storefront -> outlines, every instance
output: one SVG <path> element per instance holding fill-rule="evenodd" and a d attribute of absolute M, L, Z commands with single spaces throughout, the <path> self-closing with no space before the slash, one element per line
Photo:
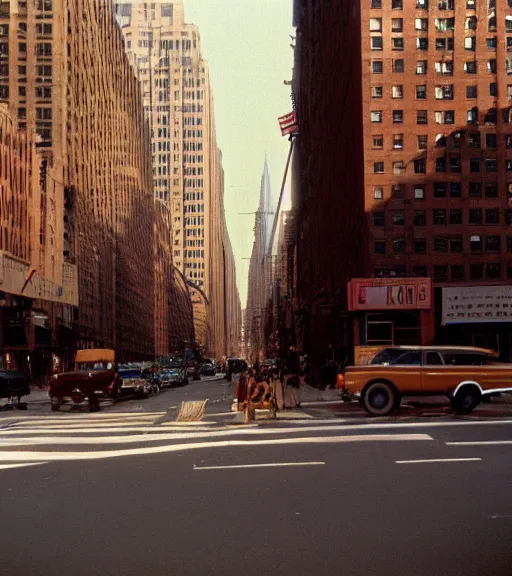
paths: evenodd
<path fill-rule="evenodd" d="M 351 280 L 348 285 L 349 310 L 353 317 L 354 345 L 354 361 L 357 365 L 366 363 L 381 349 L 388 346 L 409 345 L 427 345 L 432 343 L 434 336 L 433 290 L 430 278 L 366 278 Z"/>
<path fill-rule="evenodd" d="M 506 361 L 512 361 L 512 340 L 511 329 L 512 317 L 512 285 L 497 285 L 491 286 L 452 287 L 442 289 L 440 309 L 437 315 L 439 326 L 436 332 L 436 343 L 448 345 L 462 345 L 483 347 L 499 351 L 501 360 Z"/>

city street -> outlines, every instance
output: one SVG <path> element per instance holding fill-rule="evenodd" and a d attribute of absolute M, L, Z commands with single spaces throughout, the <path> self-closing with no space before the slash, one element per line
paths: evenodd
<path fill-rule="evenodd" d="M 96 414 L 11 413 L 0 421 L 0 513 L 3 519 L 1 574 L 7 576 L 43 575 L 238 574 L 424 574 L 505 575 L 510 573 L 512 525 L 510 486 L 512 474 L 512 420 L 496 419 L 395 421 L 321 419 L 317 418 L 237 426 L 222 418 L 224 402 L 212 403 L 212 410 L 203 422 L 177 424 L 166 410 L 182 399 L 204 399 L 206 390 L 214 401 L 223 399 L 223 381 L 206 380 L 141 401 L 126 401 Z"/>

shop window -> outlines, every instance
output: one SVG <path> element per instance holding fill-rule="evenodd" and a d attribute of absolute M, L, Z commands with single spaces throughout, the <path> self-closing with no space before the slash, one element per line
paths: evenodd
<path fill-rule="evenodd" d="M 450 268 L 450 274 L 451 280 L 464 280 L 465 278 L 465 269 L 464 265 L 452 265 Z"/>
<path fill-rule="evenodd" d="M 486 278 L 489 279 L 500 279 L 501 277 L 501 267 L 500 263 L 487 263 L 486 266 Z"/>
<path fill-rule="evenodd" d="M 367 313 L 365 319 L 366 345 L 419 345 L 421 341 L 421 326 L 419 313 L 415 312 L 403 312 L 397 311 L 392 313 L 384 312 Z M 395 356 L 394 362 L 401 364 L 412 365 L 420 363 L 420 351 L 408 351 L 406 352 L 401 352 Z"/>

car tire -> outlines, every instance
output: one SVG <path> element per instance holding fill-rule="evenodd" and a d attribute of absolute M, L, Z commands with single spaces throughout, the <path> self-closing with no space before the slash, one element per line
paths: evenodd
<path fill-rule="evenodd" d="M 374 416 L 385 416 L 391 413 L 396 407 L 397 397 L 398 395 L 392 386 L 386 382 L 378 381 L 380 382 L 374 382 L 367 386 L 362 395 L 362 404 L 365 410 L 370 414 Z"/>
<path fill-rule="evenodd" d="M 52 397 L 51 400 L 51 410 L 52 412 L 59 411 L 60 405 L 60 403 L 58 399 L 54 397 Z"/>
<path fill-rule="evenodd" d="M 451 403 L 454 413 L 461 415 L 467 415 L 471 413 L 481 401 L 481 393 L 473 386 L 465 386 L 451 399 Z"/>

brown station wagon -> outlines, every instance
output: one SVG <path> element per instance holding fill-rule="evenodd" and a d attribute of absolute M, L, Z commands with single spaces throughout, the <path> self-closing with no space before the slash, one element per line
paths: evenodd
<path fill-rule="evenodd" d="M 359 396 L 362 405 L 368 413 L 378 416 L 387 415 L 400 406 L 402 396 L 427 395 L 446 395 L 450 400 L 454 412 L 461 414 L 469 414 L 483 400 L 499 393 L 512 391 L 512 364 L 501 363 L 497 362 L 497 353 L 487 349 L 468 347 L 428 347 L 388 347 L 377 353 L 369 365 L 347 367 L 343 376 L 339 374 L 337 387 L 341 389 L 345 399 Z"/>

